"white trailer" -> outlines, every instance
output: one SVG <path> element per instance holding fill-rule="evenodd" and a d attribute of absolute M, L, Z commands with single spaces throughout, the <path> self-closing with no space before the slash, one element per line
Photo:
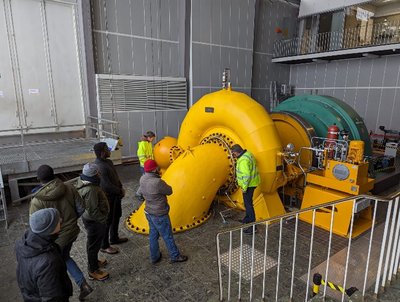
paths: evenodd
<path fill-rule="evenodd" d="M 20 133 L 21 129 L 26 129 L 26 134 L 46 132 L 61 132 L 82 129 L 82 126 L 69 128 L 62 126 L 84 124 L 87 108 L 87 93 L 83 36 L 81 6 L 79 0 L 0 0 L 0 7 L 0 136 Z"/>

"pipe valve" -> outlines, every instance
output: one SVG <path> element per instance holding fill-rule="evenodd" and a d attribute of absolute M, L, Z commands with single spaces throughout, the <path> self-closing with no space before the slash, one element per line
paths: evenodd
<path fill-rule="evenodd" d="M 229 68 L 225 68 L 223 73 L 222 80 L 222 88 L 226 90 L 230 90 L 231 89 L 230 74 L 230 70 Z"/>

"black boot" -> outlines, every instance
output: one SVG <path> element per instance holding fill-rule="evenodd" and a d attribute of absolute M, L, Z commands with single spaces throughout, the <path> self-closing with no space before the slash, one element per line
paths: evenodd
<path fill-rule="evenodd" d="M 86 280 L 85 279 L 80 287 L 80 291 L 79 298 L 80 301 L 84 300 L 84 298 L 88 296 L 93 290 L 89 284 L 88 284 Z"/>

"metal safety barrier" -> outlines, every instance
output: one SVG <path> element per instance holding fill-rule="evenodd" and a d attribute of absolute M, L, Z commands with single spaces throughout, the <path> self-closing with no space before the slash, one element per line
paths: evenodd
<path fill-rule="evenodd" d="M 8 226 L 8 219 L 7 214 L 8 216 L 7 207 L 7 202 L 4 189 L 3 174 L 2 176 L 1 166 L 0 169 L 0 221 L 5 221 L 5 227 L 7 230 Z"/>
<path fill-rule="evenodd" d="M 385 197 L 366 195 L 351 197 L 296 211 L 277 217 L 244 225 L 219 232 L 216 236 L 217 254 L 219 278 L 219 301 L 250 301 L 254 300 L 273 301 L 308 301 L 313 295 L 313 275 L 319 273 L 332 284 L 341 289 L 357 287 L 362 297 L 369 295 L 376 298 L 399 273 L 400 243 L 400 210 L 399 201 L 400 191 L 389 196 Z M 333 233 L 333 223 L 341 214 L 338 205 L 346 203 L 351 207 L 351 221 L 348 238 L 341 237 Z M 371 229 L 353 239 L 353 229 L 363 222 L 359 212 L 369 206 L 371 210 Z M 334 291 L 325 280 L 321 285 L 320 295 L 329 296 L 344 302 L 348 296 L 345 290 Z M 330 224 L 329 230 L 323 230 L 317 227 L 316 216 L 322 213 L 327 213 Z M 312 224 L 301 221 L 302 214 L 312 215 Z"/>
<path fill-rule="evenodd" d="M 370 46 L 386 45 L 400 42 L 400 20 L 386 22 L 360 26 L 356 27 L 346 28 L 340 31 L 318 33 L 316 34 L 311 34 L 307 31 L 303 33 L 302 37 L 297 37 L 289 39 L 278 40 L 274 42 L 274 49 L 273 58 L 293 56 L 316 53 L 347 49 Z"/>
<path fill-rule="evenodd" d="M 118 132 L 118 122 L 91 116 L 87 116 L 86 123 L 79 124 L 57 125 L 34 127 L 21 126 L 13 129 L 6 129 L 0 130 L 0 137 L 5 139 L 0 144 L 0 165 L 12 162 L 29 162 L 32 151 L 30 148 L 35 147 L 54 145 L 65 143 L 82 143 L 107 138 L 119 139 Z M 78 135 L 71 135 L 75 131 L 79 131 Z M 9 154 L 16 154 L 15 158 Z M 7 171 L 3 174 L 8 175 Z"/>
<path fill-rule="evenodd" d="M 85 137 L 94 137 L 101 138 L 105 137 L 118 138 L 117 131 L 118 122 L 92 116 L 88 116 L 86 123 L 59 125 L 54 125 L 33 127 L 29 126 L 19 126 L 12 129 L 4 129 L 0 130 L 0 137 L 14 136 L 19 138 L 18 143 L 4 144 L 0 144 L 0 149 L 16 147 L 23 147 L 30 145 L 35 145 L 43 143 L 48 144 L 50 140 L 40 141 L 35 141 L 31 142 L 26 140 L 26 136 L 30 134 L 51 133 L 62 133 L 62 128 L 65 131 L 71 131 L 71 129 L 78 130 L 85 129 L 87 132 Z M 61 140 L 58 139 L 53 141 L 56 143 Z M 93 134 L 89 132 L 93 130 Z"/>

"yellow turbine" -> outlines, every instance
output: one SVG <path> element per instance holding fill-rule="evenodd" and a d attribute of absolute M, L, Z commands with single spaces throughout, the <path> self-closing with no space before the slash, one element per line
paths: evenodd
<path fill-rule="evenodd" d="M 280 154 L 282 150 L 281 143 L 274 124 L 263 106 L 245 94 L 225 89 L 205 95 L 189 110 L 182 124 L 176 146 L 171 146 L 170 139 L 160 144 L 159 148 L 170 150 L 156 153 L 156 159 L 166 170 L 162 177 L 173 189 L 173 194 L 167 198 L 170 206 L 170 218 L 174 232 L 180 232 L 202 224 L 210 215 L 209 210 L 212 202 L 218 194 L 221 200 L 228 201 L 228 195 L 239 208 L 244 209 L 242 195 L 235 183 L 235 163 L 230 152 L 230 147 L 235 144 L 239 144 L 253 153 L 256 159 L 261 178 L 261 182 L 254 195 L 254 203 L 257 220 L 269 218 L 286 213 L 277 192 L 277 188 L 283 186 L 286 180 L 282 172 L 283 168 Z M 133 212 L 127 220 L 127 227 L 136 232 L 147 234 L 149 230 L 148 223 L 144 214 L 144 204 L 137 211 Z M 168 167 L 167 160 L 171 163 Z"/>

